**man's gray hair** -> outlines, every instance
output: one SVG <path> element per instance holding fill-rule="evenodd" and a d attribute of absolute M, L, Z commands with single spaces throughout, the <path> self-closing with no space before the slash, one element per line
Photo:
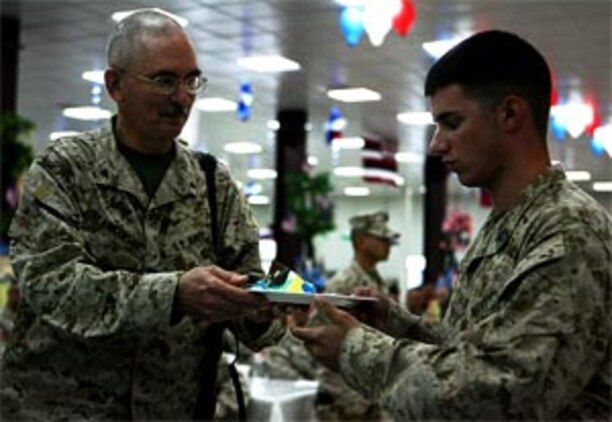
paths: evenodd
<path fill-rule="evenodd" d="M 177 31 L 183 31 L 181 26 L 172 18 L 160 12 L 150 9 L 143 9 L 132 14 L 117 23 L 107 42 L 107 57 L 108 65 L 112 67 L 118 67 L 124 69 L 129 69 L 135 56 L 136 51 L 139 42 L 144 35 L 151 36 L 160 36 L 169 35 Z"/>

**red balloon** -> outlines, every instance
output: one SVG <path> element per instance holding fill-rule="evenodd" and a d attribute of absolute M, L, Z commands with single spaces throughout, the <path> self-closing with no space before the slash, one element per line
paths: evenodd
<path fill-rule="evenodd" d="M 402 9 L 393 19 L 392 25 L 394 29 L 397 34 L 403 37 L 407 35 L 410 31 L 416 19 L 416 9 L 414 5 L 411 0 L 402 0 Z"/>

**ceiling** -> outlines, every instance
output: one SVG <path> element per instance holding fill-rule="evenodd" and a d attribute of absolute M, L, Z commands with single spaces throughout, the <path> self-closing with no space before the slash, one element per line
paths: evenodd
<path fill-rule="evenodd" d="M 274 119 L 279 109 L 297 108 L 307 111 L 311 129 L 308 139 L 308 151 L 319 158 L 318 172 L 340 165 L 359 165 L 359 153 L 354 151 L 333 153 L 324 141 L 323 127 L 333 104 L 339 106 L 349 124 L 344 131 L 345 136 L 372 135 L 386 139 L 400 150 L 425 154 L 427 128 L 406 126 L 396 120 L 396 113 L 404 111 L 424 111 L 426 107 L 422 94 L 422 85 L 431 60 L 420 46 L 422 42 L 436 40 L 440 35 L 495 28 L 513 31 L 532 41 L 548 58 L 556 75 L 559 93 L 563 98 L 572 88 L 594 97 L 604 122 L 612 118 L 612 43 L 612 8 L 610 0 L 413 0 L 417 10 L 417 20 L 409 36 L 403 38 L 390 31 L 382 47 L 374 48 L 365 36 L 354 49 L 347 46 L 338 27 L 339 6 L 331 0 L 178 0 L 172 1 L 78 0 L 1 0 L 2 12 L 18 16 L 21 21 L 21 49 L 19 66 L 18 111 L 36 123 L 35 146 L 41 150 L 48 142 L 48 134 L 54 130 L 85 129 L 99 125 L 62 118 L 61 110 L 66 105 L 85 105 L 91 102 L 91 84 L 81 79 L 82 71 L 105 67 L 105 42 L 112 25 L 111 12 L 143 7 L 159 7 L 188 19 L 187 29 L 196 45 L 200 65 L 210 82 L 206 95 L 237 100 L 240 81 L 250 80 L 255 97 L 252 117 L 246 122 L 239 121 L 234 113 L 210 114 L 194 110 L 199 145 L 218 154 L 227 160 L 236 176 L 243 179 L 245 168 L 272 165 L 274 137 L 267 128 L 267 121 Z M 549 134 L 552 157 L 565 163 L 566 169 L 591 170 L 594 180 L 612 180 L 611 157 L 596 157 L 590 150 L 588 137 L 558 141 Z M 236 65 L 237 58 L 257 54 L 281 54 L 302 64 L 301 71 L 279 74 L 256 74 Z M 344 86 L 367 86 L 381 93 L 382 101 L 358 104 L 337 103 L 326 96 L 327 87 Z M 375 194 L 398 195 L 410 190 L 417 191 L 422 184 L 422 164 L 412 163 L 399 165 L 407 184 L 403 188 L 373 187 Z M 221 147 L 229 141 L 246 141 L 262 143 L 264 150 L 261 156 L 242 157 L 228 156 Z M 337 186 L 356 184 L 355 180 L 333 178 Z M 105 96 L 101 105 L 113 109 L 112 102 Z"/>

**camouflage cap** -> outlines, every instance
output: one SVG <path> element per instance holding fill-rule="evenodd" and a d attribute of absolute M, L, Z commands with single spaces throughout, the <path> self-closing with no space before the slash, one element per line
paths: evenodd
<path fill-rule="evenodd" d="M 387 223 L 389 219 L 388 213 L 384 211 L 380 211 L 378 212 L 363 214 L 352 217 L 349 221 L 352 231 L 361 233 L 365 233 L 374 236 L 391 240 L 396 240 L 400 237 L 400 233 L 394 231 L 388 227 Z"/>

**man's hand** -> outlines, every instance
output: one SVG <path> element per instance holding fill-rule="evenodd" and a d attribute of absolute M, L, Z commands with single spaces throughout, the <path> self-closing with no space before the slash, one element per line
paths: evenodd
<path fill-rule="evenodd" d="M 362 302 L 354 309 L 353 313 L 359 320 L 381 331 L 385 325 L 390 303 L 390 300 L 385 296 L 374 289 L 369 287 L 356 287 L 353 291 L 353 295 L 372 297 L 378 299 L 374 302 Z"/>
<path fill-rule="evenodd" d="M 248 281 L 248 276 L 228 271 L 214 265 L 205 267 L 196 267 L 184 273 L 180 278 L 175 300 L 175 305 L 179 311 L 196 318 L 211 322 L 234 320 L 244 317 L 252 317 L 256 319 L 263 314 L 267 315 L 272 306 L 265 297 L 251 293 L 241 287 Z"/>
<path fill-rule="evenodd" d="M 359 322 L 350 314 L 335 307 L 328 302 L 320 298 L 316 298 L 314 304 L 316 311 L 322 313 L 323 318 L 316 317 L 327 321 L 327 325 L 323 325 L 308 327 L 303 327 L 295 326 L 291 327 L 291 331 L 294 336 L 304 341 L 304 345 L 313 356 L 327 367 L 335 371 L 339 370 L 339 358 L 341 351 L 341 345 L 348 331 L 353 328 L 359 326 Z"/>

